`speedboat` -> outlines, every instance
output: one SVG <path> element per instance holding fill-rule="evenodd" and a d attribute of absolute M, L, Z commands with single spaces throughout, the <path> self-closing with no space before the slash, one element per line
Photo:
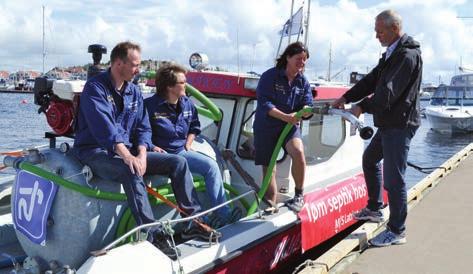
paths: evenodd
<path fill-rule="evenodd" d="M 425 114 L 433 130 L 443 133 L 456 133 L 469 132 L 473 131 L 473 86 L 439 86 L 431 98 L 430 103 L 425 110 Z"/>

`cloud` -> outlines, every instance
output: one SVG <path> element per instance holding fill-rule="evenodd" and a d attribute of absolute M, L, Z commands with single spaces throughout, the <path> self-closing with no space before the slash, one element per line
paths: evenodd
<path fill-rule="evenodd" d="M 140 43 L 143 49 L 142 59 L 167 59 L 186 64 L 188 56 L 194 52 L 207 52 L 211 65 L 236 70 L 239 60 L 241 71 L 255 70 L 261 72 L 273 65 L 279 40 L 278 32 L 289 17 L 291 1 L 279 0 L 261 0 L 195 1 L 191 0 L 159 1 L 73 1 L 52 0 L 45 1 L 46 43 L 46 69 L 58 66 L 83 64 L 92 61 L 87 49 L 88 44 L 99 43 L 106 45 L 109 51 L 119 41 L 130 40 Z M 312 0 L 309 34 L 309 47 L 311 54 L 307 71 L 309 78 L 327 75 L 330 45 L 332 49 L 332 74 L 342 70 L 342 80 L 347 81 L 349 71 L 365 72 L 376 64 L 379 54 L 383 51 L 374 35 L 374 18 L 382 9 L 395 8 L 403 16 L 405 31 L 421 43 L 424 61 L 424 80 L 434 82 L 440 76 L 447 81 L 462 58 L 463 65 L 473 64 L 473 58 L 470 46 L 473 42 L 473 22 L 457 18 L 458 10 L 463 10 L 470 5 L 467 1 L 455 0 L 412 1 L 408 0 L 392 0 L 383 2 L 342 0 L 338 1 L 318 1 Z M 0 2 L 0 57 L 2 61 L 0 69 L 16 70 L 21 69 L 32 69 L 41 70 L 42 58 L 42 2 L 17 0 Z M 301 4 L 299 0 L 294 10 Z M 108 61 L 108 55 L 102 59 Z"/>

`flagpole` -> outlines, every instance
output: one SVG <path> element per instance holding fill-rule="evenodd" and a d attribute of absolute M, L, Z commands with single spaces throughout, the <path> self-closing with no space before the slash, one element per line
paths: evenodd
<path fill-rule="evenodd" d="M 289 24 L 288 41 L 288 45 L 290 44 L 291 40 L 292 29 L 293 19 L 293 14 L 294 0 L 292 0 L 291 7 L 290 19 L 288 20 L 290 20 Z"/>
<path fill-rule="evenodd" d="M 237 43 L 237 72 L 238 76 L 237 83 L 238 85 L 240 81 L 240 65 L 239 48 L 239 25 L 237 25 L 236 41 Z"/>
<path fill-rule="evenodd" d="M 278 46 L 277 53 L 276 51 L 276 56 L 275 60 L 276 59 L 279 57 L 279 53 L 283 38 L 284 32 L 284 26 L 283 28 L 283 32 L 281 34 L 280 40 Z"/>
<path fill-rule="evenodd" d="M 304 17 L 304 11 L 305 1 L 303 0 L 302 3 L 302 15 L 299 23 L 300 23 L 297 35 L 297 40 L 295 41 L 299 41 L 301 32 L 303 29 L 304 19 L 305 15 Z"/>
<path fill-rule="evenodd" d="M 310 19 L 310 6 L 311 0 L 308 0 L 307 16 L 306 21 L 306 28 L 305 33 L 304 44 L 306 47 L 307 49 L 308 45 L 308 35 Z"/>
<path fill-rule="evenodd" d="M 331 82 L 331 72 L 332 56 L 332 44 L 330 41 L 329 56 L 328 68 L 327 77 L 327 81 Z"/>
<path fill-rule="evenodd" d="M 45 54 L 46 56 L 45 47 L 45 23 L 44 19 L 45 7 L 43 4 L 42 9 L 42 76 L 46 75 L 45 74 Z"/>

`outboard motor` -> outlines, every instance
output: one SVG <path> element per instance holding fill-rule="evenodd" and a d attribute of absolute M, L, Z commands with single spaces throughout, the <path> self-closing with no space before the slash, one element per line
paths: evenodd
<path fill-rule="evenodd" d="M 106 54 L 108 49 L 104 46 L 99 44 L 91 44 L 93 45 L 89 45 L 88 50 L 89 53 L 92 53 L 93 63 L 93 65 L 89 67 L 87 75 L 87 79 L 89 79 L 94 76 L 106 70 L 100 65 L 101 57 L 102 59 L 102 54 Z"/>

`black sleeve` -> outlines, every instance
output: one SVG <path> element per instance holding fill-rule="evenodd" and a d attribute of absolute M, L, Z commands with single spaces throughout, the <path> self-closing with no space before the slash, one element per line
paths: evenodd
<path fill-rule="evenodd" d="M 377 86 L 377 88 L 373 96 L 362 101 L 360 105 L 364 111 L 370 113 L 377 112 L 381 112 L 396 104 L 399 99 L 404 92 L 411 81 L 411 78 L 415 69 L 416 65 L 414 60 L 405 54 L 404 54 L 398 58 L 394 59 L 391 65 L 392 69 L 386 72 L 381 80 L 383 83 Z"/>
<path fill-rule="evenodd" d="M 357 102 L 373 93 L 375 89 L 378 76 L 379 69 L 379 65 L 378 65 L 372 70 L 364 77 L 349 90 L 343 95 L 347 103 Z"/>

